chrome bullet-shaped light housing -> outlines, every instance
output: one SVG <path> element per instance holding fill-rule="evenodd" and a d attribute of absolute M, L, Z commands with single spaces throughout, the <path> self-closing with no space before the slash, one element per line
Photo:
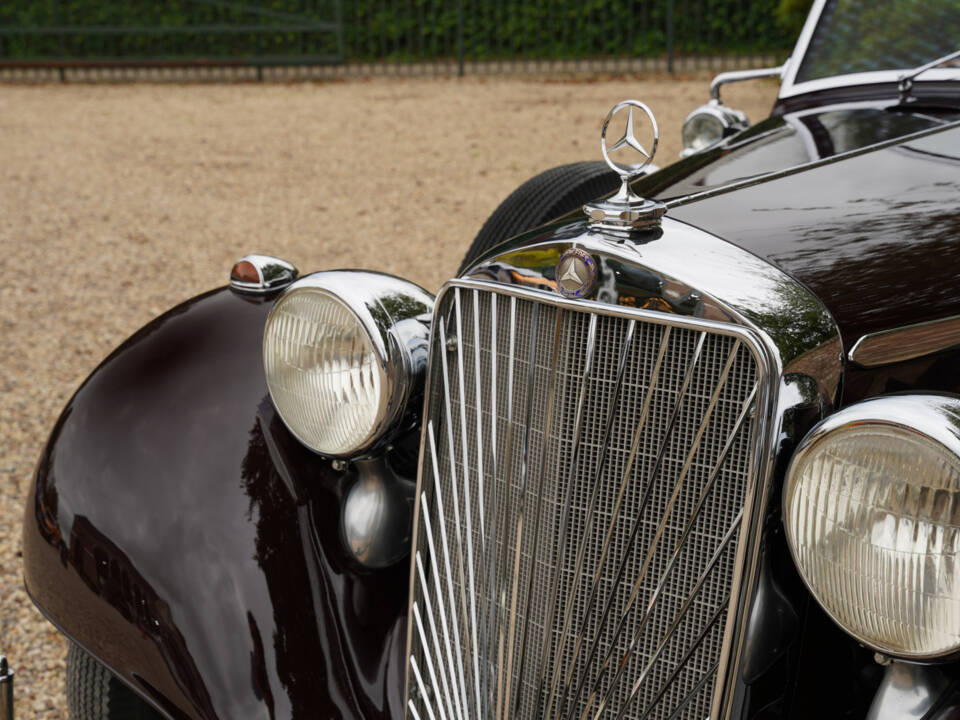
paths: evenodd
<path fill-rule="evenodd" d="M 829 615 L 845 630 L 866 645 L 889 655 L 907 659 L 930 660 L 951 655 L 960 650 L 960 399 L 936 395 L 898 395 L 866 401 L 837 412 L 815 427 L 800 445 L 788 470 L 784 492 L 784 522 L 789 546 L 805 583 Z"/>
<path fill-rule="evenodd" d="M 311 274 L 293 283 L 279 298 L 268 316 L 264 333 L 263 355 L 266 379 L 273 403 L 287 427 L 301 442 L 318 453 L 333 457 L 357 457 L 387 440 L 406 414 L 411 399 L 422 389 L 428 350 L 429 318 L 433 308 L 433 296 L 413 283 L 385 274 L 360 271 L 331 271 Z"/>
<path fill-rule="evenodd" d="M 718 100 L 712 100 L 706 104 L 694 110 L 687 116 L 682 129 L 682 138 L 684 149 L 681 153 L 681 157 L 685 157 L 708 148 L 726 137 L 749 127 L 749 121 L 743 112 L 725 106 Z"/>

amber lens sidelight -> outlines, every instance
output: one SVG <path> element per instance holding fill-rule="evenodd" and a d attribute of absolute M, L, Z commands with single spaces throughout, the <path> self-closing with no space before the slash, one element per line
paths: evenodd
<path fill-rule="evenodd" d="M 791 464 L 785 488 L 784 521 L 790 546 L 802 575 L 815 597 L 839 625 L 867 645 L 898 657 L 933 658 L 960 650 L 960 465 L 960 458 L 941 443 L 908 427 L 866 420 L 837 426 L 802 446 Z"/>
<path fill-rule="evenodd" d="M 245 283 L 256 284 L 260 283 L 261 279 L 256 267 L 250 261 L 240 261 L 233 266 L 231 273 L 231 279 Z"/>
<path fill-rule="evenodd" d="M 287 426 L 306 445 L 319 453 L 336 456 L 348 455 L 362 448 L 375 435 L 381 417 L 386 387 L 385 374 L 370 336 L 353 311 L 335 296 L 321 289 L 306 287 L 290 293 L 280 299 L 268 318 L 264 339 L 264 359 L 267 382 L 274 404 Z"/>

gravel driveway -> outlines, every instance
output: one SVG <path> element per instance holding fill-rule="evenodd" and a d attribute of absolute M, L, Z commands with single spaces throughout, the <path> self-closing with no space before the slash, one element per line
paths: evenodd
<path fill-rule="evenodd" d="M 684 115 L 707 98 L 708 76 L 691 79 L 532 80 L 528 79 L 386 79 L 314 84 L 0 86 L 0 250 L 6 283 L 0 289 L 0 651 L 8 653 L 17 671 L 18 718 L 64 718 L 63 677 L 66 643 L 33 607 L 21 586 L 20 525 L 31 473 L 46 436 L 71 393 L 97 363 L 123 339 L 167 307 L 225 281 L 232 261 L 247 252 L 267 252 L 293 261 L 303 272 L 336 267 L 374 268 L 401 275 L 435 290 L 455 269 L 483 220 L 516 185 L 549 166 L 599 157 L 599 125 L 615 101 L 635 96 L 653 107 L 664 135 L 656 161 L 663 166 L 677 157 Z M 725 90 L 726 99 L 756 120 L 767 115 L 777 89 L 772 84 L 754 83 Z"/>

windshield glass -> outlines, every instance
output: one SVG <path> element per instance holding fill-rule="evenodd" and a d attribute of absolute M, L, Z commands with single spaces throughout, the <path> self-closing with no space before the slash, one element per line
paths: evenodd
<path fill-rule="evenodd" d="M 798 83 L 832 76 L 863 72 L 914 68 L 960 48 L 960 0 L 829 0 L 816 27 L 795 80 Z"/>

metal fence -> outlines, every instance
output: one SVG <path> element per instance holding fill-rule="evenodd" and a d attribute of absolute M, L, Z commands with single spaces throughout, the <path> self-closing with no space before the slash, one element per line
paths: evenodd
<path fill-rule="evenodd" d="M 774 63 L 784 58 L 794 38 L 774 20 L 777 0 L 265 0 L 240 3 L 229 0 L 132 0 L 108 2 L 101 0 L 5 0 L 0 6 L 0 71 L 4 74 L 108 75 L 134 71 L 176 78 L 199 71 L 218 76 L 251 78 L 384 73 L 433 74 L 588 71 L 683 71 L 704 68 L 716 69 Z"/>

